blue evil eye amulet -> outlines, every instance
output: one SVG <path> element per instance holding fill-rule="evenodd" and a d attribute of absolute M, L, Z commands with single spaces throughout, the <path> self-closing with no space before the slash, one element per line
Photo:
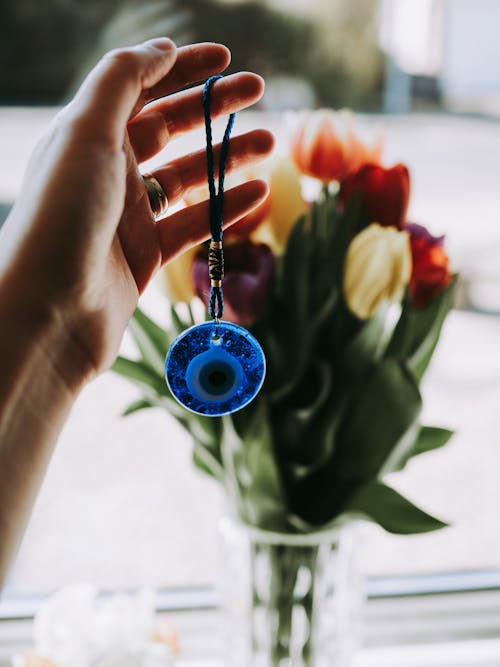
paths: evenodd
<path fill-rule="evenodd" d="M 231 113 L 222 143 L 219 162 L 218 193 L 215 190 L 214 162 L 212 144 L 210 105 L 210 91 L 213 84 L 220 76 L 210 78 L 205 84 L 203 98 L 207 139 L 207 168 L 210 197 L 210 224 L 211 238 L 208 262 L 208 269 L 211 286 L 209 302 L 209 312 L 213 320 L 192 327 L 183 332 L 172 344 L 166 358 L 165 373 L 168 386 L 176 400 L 190 411 L 207 416 L 220 416 L 234 412 L 246 406 L 259 392 L 265 378 L 265 358 L 261 347 L 253 335 L 243 327 L 222 320 L 223 306 L 222 278 L 224 269 L 222 239 L 222 211 L 225 169 L 230 135 L 235 116 Z"/>
<path fill-rule="evenodd" d="M 261 388 L 265 375 L 265 359 L 261 347 L 252 334 L 242 327 L 223 320 L 216 325 L 211 321 L 189 328 L 178 337 L 169 350 L 166 361 L 166 377 L 169 388 L 178 401 L 191 411 L 205 415 L 218 416 L 236 411 L 247 405 L 255 396 Z"/>

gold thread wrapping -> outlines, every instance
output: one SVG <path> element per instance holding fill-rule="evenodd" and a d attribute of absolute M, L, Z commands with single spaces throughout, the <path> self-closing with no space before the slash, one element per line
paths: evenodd
<path fill-rule="evenodd" d="M 221 241 L 211 241 L 210 243 L 208 259 L 209 275 L 212 287 L 220 287 L 224 273 L 224 261 L 222 243 Z"/>

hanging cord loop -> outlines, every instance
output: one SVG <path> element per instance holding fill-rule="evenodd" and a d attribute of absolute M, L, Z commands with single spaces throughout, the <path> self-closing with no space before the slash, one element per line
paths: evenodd
<path fill-rule="evenodd" d="M 215 319 L 216 323 L 222 318 L 224 305 L 222 287 L 222 281 L 224 274 L 224 264 L 222 238 L 224 183 L 230 136 L 234 123 L 236 113 L 231 113 L 222 140 L 219 163 L 218 180 L 218 191 L 216 191 L 215 180 L 214 153 L 213 155 L 210 99 L 212 87 L 216 80 L 221 79 L 221 75 L 211 76 L 206 82 L 203 91 L 203 100 L 206 134 L 207 173 L 210 198 L 210 227 L 211 239 L 209 249 L 208 265 L 210 282 L 209 312 L 211 317 Z"/>

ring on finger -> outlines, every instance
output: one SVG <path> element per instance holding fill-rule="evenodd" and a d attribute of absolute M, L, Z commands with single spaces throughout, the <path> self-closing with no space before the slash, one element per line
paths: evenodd
<path fill-rule="evenodd" d="M 147 173 L 142 175 L 152 213 L 155 220 L 156 220 L 164 216 L 168 209 L 168 198 L 163 188 L 157 179 L 151 174 Z"/>

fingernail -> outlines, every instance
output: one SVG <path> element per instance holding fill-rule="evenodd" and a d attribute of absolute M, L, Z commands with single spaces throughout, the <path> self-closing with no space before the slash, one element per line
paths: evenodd
<path fill-rule="evenodd" d="M 154 47 L 158 49 L 169 53 L 176 50 L 176 44 L 170 38 L 163 37 L 159 38 L 156 38 L 148 41 L 147 43 Z"/>

